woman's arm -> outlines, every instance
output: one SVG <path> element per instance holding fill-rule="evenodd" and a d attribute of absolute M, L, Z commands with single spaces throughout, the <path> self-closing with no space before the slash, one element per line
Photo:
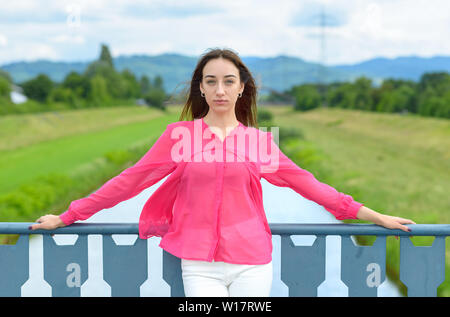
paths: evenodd
<path fill-rule="evenodd" d="M 46 215 L 41 217 L 37 220 L 40 224 L 30 226 L 30 230 L 41 229 L 52 229 L 63 226 L 69 225 L 78 220 L 83 220 L 87 219 L 97 212 L 104 209 L 112 207 L 123 201 L 127 200 L 137 195 L 169 174 L 176 168 L 177 164 L 172 158 L 171 153 L 171 149 L 173 141 L 171 138 L 171 131 L 174 126 L 174 123 L 168 125 L 166 129 L 149 150 L 138 162 L 111 179 L 98 189 L 86 197 L 72 201 L 67 210 L 58 216 L 54 215 Z"/>
<path fill-rule="evenodd" d="M 334 188 L 327 184 L 323 183 L 316 179 L 312 173 L 298 166 L 279 149 L 278 145 L 274 142 L 272 132 L 267 132 L 260 141 L 264 148 L 264 141 L 271 145 L 269 147 L 271 155 L 267 163 L 261 163 L 260 175 L 269 182 L 274 185 L 282 187 L 289 187 L 307 199 L 313 201 L 322 206 L 339 220 L 348 219 L 357 219 L 356 214 L 363 204 L 354 200 L 352 196 L 339 192 Z"/>
<path fill-rule="evenodd" d="M 399 229 L 408 232 L 412 230 L 403 224 L 416 224 L 412 220 L 403 218 L 385 215 L 377 212 L 365 206 L 361 206 L 357 213 L 357 218 L 363 220 L 369 221 L 381 226 L 391 229 Z"/>
<path fill-rule="evenodd" d="M 267 164 L 266 172 L 262 171 L 261 176 L 274 185 L 284 187 L 289 187 L 304 197 L 321 205 L 335 216 L 338 220 L 349 219 L 357 219 L 366 220 L 390 229 L 399 229 L 410 232 L 410 229 L 403 224 L 416 224 L 412 220 L 380 214 L 366 207 L 361 203 L 356 201 L 349 195 L 340 192 L 328 185 L 317 180 L 312 173 L 299 167 L 286 156 L 273 141 L 273 137 L 271 132 L 267 132 L 266 136 L 269 141 L 271 151 L 274 151 L 276 160 Z"/>

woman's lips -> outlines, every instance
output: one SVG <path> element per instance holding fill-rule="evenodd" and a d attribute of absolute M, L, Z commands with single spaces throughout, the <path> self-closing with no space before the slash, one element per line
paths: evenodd
<path fill-rule="evenodd" d="M 224 104 L 228 101 L 224 100 L 214 100 L 215 103 L 220 104 Z"/>

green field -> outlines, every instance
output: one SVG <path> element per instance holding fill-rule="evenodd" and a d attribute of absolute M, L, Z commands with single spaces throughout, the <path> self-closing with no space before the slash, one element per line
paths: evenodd
<path fill-rule="evenodd" d="M 146 142 L 159 135 L 168 123 L 176 121 L 178 117 L 173 115 L 165 115 L 162 111 L 139 107 L 116 108 L 70 111 L 61 112 L 58 116 L 52 113 L 29 115 L 19 115 L 0 117 L 0 194 L 14 189 L 21 184 L 31 180 L 40 175 L 44 175 L 50 172 L 75 173 L 78 168 L 90 163 L 104 154 L 108 151 L 124 149 L 140 143 Z"/>
<path fill-rule="evenodd" d="M 387 214 L 409 218 L 418 223 L 450 223 L 450 120 L 428 118 L 409 115 L 386 114 L 342 109 L 318 109 L 307 112 L 294 112 L 290 106 L 266 106 L 263 108 L 273 112 L 273 125 L 283 127 L 294 127 L 302 132 L 307 142 L 314 145 L 321 157 L 321 161 L 329 176 L 327 183 L 342 192 L 350 194 L 371 209 Z M 139 107 L 116 107 L 110 108 L 69 111 L 53 113 L 8 116 L 0 117 L 0 195 L 9 192 L 41 175 L 56 172 L 69 175 L 75 175 L 101 158 L 110 151 L 128 149 L 133 145 L 146 144 L 161 134 L 167 124 L 178 120 L 181 107 L 169 107 L 167 114 L 159 110 Z M 388 270 L 390 277 L 398 280 L 399 244 L 393 237 L 388 237 Z M 446 281 L 438 290 L 440 296 L 450 296 L 450 247 L 447 242 L 446 267 Z M 432 239 L 425 237 L 413 237 L 413 241 L 418 245 L 430 244 Z"/>

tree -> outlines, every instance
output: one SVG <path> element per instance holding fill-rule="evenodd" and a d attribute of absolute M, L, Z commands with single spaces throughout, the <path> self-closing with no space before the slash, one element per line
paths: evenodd
<path fill-rule="evenodd" d="M 100 60 L 96 60 L 96 61 L 91 62 L 87 67 L 84 73 L 85 76 L 90 79 L 95 76 L 99 75 L 105 78 L 109 78 L 112 77 L 115 72 L 115 71 L 108 62 Z"/>
<path fill-rule="evenodd" d="M 89 81 L 87 77 L 81 75 L 76 72 L 73 71 L 68 74 L 67 74 L 62 83 L 62 87 L 72 90 L 74 94 L 78 96 L 79 97 L 86 98 L 89 85 Z"/>
<path fill-rule="evenodd" d="M 438 72 L 434 73 L 424 73 L 421 77 L 419 81 L 418 87 L 420 93 L 425 92 L 429 88 L 433 89 L 436 95 L 443 96 L 450 88 L 450 74 L 446 72 Z"/>
<path fill-rule="evenodd" d="M 5 99 L 10 100 L 11 85 L 10 83 L 5 77 L 1 76 L 0 77 L 0 97 L 7 98 Z"/>
<path fill-rule="evenodd" d="M 163 90 L 163 80 L 161 76 L 159 75 L 157 75 L 154 79 L 154 80 L 153 84 L 154 88 Z"/>
<path fill-rule="evenodd" d="M 126 94 L 127 84 L 124 78 L 122 78 L 121 74 L 116 72 L 114 68 L 112 68 L 110 64 L 103 60 L 98 60 L 89 64 L 85 71 L 84 75 L 90 80 L 95 77 L 98 76 L 102 77 L 106 82 L 107 91 L 109 95 L 114 98 L 123 98 Z"/>
<path fill-rule="evenodd" d="M 112 68 L 114 68 L 113 60 L 109 50 L 108 46 L 104 44 L 102 44 L 101 47 L 101 52 L 100 56 L 99 61 L 102 61 L 109 65 Z"/>
<path fill-rule="evenodd" d="M 110 102 L 111 98 L 108 92 L 106 80 L 101 76 L 98 75 L 91 78 L 89 82 L 89 89 L 87 98 L 89 107 L 97 106 L 101 107 L 105 105 Z"/>
<path fill-rule="evenodd" d="M 141 95 L 145 96 L 145 95 L 149 93 L 152 88 L 152 85 L 149 79 L 146 75 L 142 75 L 144 76 L 141 76 L 140 83 Z"/>
<path fill-rule="evenodd" d="M 33 79 L 29 80 L 21 84 L 25 95 L 29 98 L 36 100 L 40 102 L 45 102 L 51 91 L 53 87 L 53 83 L 51 79 L 47 75 L 43 74 L 39 74 L 38 76 Z"/>
<path fill-rule="evenodd" d="M 161 109 L 165 109 L 164 102 L 166 96 L 164 91 L 160 89 L 152 89 L 148 94 L 144 96 L 144 98 L 147 104 L 153 107 L 155 107 Z"/>
<path fill-rule="evenodd" d="M 126 89 L 125 93 L 124 98 L 136 98 L 140 97 L 141 91 L 140 83 L 138 81 L 135 76 L 130 70 L 126 69 L 124 69 L 121 73 L 121 75 L 126 84 Z"/>
<path fill-rule="evenodd" d="M 444 95 L 442 99 L 443 100 L 443 104 L 441 108 L 438 110 L 437 115 L 440 117 L 446 118 L 450 119 L 450 90 L 444 94 Z"/>
<path fill-rule="evenodd" d="M 429 116 L 447 117 L 448 113 L 448 106 L 450 87 L 450 74 L 443 72 L 436 73 L 426 73 L 422 75 L 418 85 L 417 107 L 417 111 L 420 115 Z"/>
<path fill-rule="evenodd" d="M 368 110 L 372 108 L 372 80 L 363 76 L 358 78 L 353 84 L 355 95 L 353 106 L 354 109 Z"/>
<path fill-rule="evenodd" d="M 313 85 L 309 84 L 305 84 L 295 89 L 295 103 L 294 110 L 300 110 L 305 111 L 313 109 L 319 107 L 321 103 L 321 97 L 318 91 Z"/>
<path fill-rule="evenodd" d="M 334 87 L 328 90 L 327 99 L 328 97 L 328 105 L 331 107 L 350 108 L 354 108 L 355 98 L 356 100 L 356 94 L 353 87 L 352 83 L 340 83 L 338 84 L 334 84 Z"/>
<path fill-rule="evenodd" d="M 377 91 L 376 96 L 377 94 L 376 106 L 375 110 L 382 112 L 400 112 L 406 110 L 411 112 L 415 112 L 415 98 L 416 94 L 415 90 L 410 83 L 400 80 L 390 80 L 385 80 L 381 86 Z"/>

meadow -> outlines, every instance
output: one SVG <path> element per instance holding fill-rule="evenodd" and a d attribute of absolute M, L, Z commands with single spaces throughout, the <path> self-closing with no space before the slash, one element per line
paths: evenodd
<path fill-rule="evenodd" d="M 114 108 L 92 109 L 34 114 L 4 116 L 0 118 L 0 193 L 6 192 L 15 188 L 21 184 L 34 178 L 51 172 L 76 173 L 77 168 L 90 163 L 110 150 L 120 150 L 147 141 L 156 136 L 166 125 L 177 118 L 168 116 L 160 110 L 137 107 L 125 107 L 121 108 Z"/>

